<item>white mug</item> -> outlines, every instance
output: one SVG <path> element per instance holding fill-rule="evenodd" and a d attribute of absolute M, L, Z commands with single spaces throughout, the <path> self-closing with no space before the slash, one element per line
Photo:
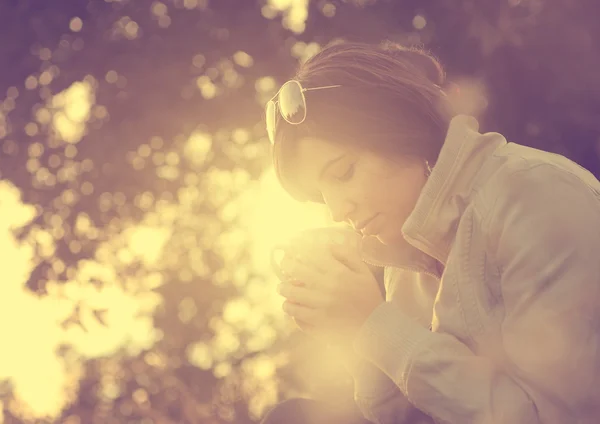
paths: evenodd
<path fill-rule="evenodd" d="M 320 244 L 326 244 L 332 241 L 346 245 L 350 248 L 358 248 L 360 242 L 361 236 L 349 228 L 337 227 L 320 227 L 303 231 L 284 244 L 279 244 L 273 247 L 270 254 L 270 260 L 271 266 L 278 277 L 282 281 L 288 281 L 293 277 L 286 274 L 281 268 L 280 264 L 277 259 L 277 254 L 280 250 L 285 255 L 290 246 L 299 247 L 301 251 L 303 248 L 310 249 L 315 243 Z"/>

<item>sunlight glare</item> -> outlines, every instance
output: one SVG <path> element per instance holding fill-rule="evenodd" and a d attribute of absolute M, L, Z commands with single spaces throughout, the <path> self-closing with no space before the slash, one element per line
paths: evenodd
<path fill-rule="evenodd" d="M 270 272 L 269 258 L 271 249 L 277 244 L 284 243 L 295 235 L 306 229 L 332 225 L 331 219 L 327 210 L 323 205 L 299 203 L 286 193 L 278 182 L 272 168 L 269 168 L 262 176 L 257 186 L 245 193 L 244 210 L 248 211 L 243 219 L 247 220 L 244 225 L 250 233 L 253 256 L 253 264 L 256 270 Z"/>

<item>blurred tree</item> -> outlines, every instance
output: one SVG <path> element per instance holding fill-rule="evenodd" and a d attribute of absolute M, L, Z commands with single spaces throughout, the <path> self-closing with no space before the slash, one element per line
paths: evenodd
<path fill-rule="evenodd" d="M 478 102 L 475 109 L 485 131 L 499 131 L 515 142 L 567 155 L 600 176 L 600 58 L 597 2 L 558 0 L 550 4 L 541 0 L 379 1 L 173 0 L 153 1 L 6 0 L 0 3 L 0 176 L 21 189 L 22 203 L 35 205 L 38 213 L 29 223 L 13 228 L 17 239 L 34 247 L 34 264 L 27 277 L 28 289 L 44 300 L 64 296 L 72 300 L 69 323 L 91 328 L 89 338 L 100 344 L 103 324 L 117 334 L 116 315 L 124 322 L 134 322 L 114 300 L 91 310 L 73 298 L 74 278 L 102 294 L 115 282 L 134 300 L 156 292 L 161 303 L 138 314 L 151 314 L 158 337 L 135 342 L 136 326 L 108 353 L 84 354 L 77 342 L 64 342 L 57 355 L 69 367 L 81 364 L 83 372 L 69 382 L 73 395 L 59 422 L 242 423 L 256 421 L 266 408 L 285 396 L 306 393 L 343 400 L 351 398 L 351 387 L 340 369 L 326 369 L 330 362 L 315 362 L 315 348 L 300 334 L 292 332 L 275 305 L 270 275 L 251 266 L 249 244 L 240 220 L 245 211 L 238 201 L 269 166 L 269 149 L 261 120 L 263 104 L 293 72 L 298 62 L 316 52 L 320 46 L 338 37 L 376 42 L 387 37 L 407 44 L 424 44 L 443 60 L 450 79 L 460 84 L 464 97 Z M 23 422 L 32 417 L 14 394 L 15 378 L 0 387 L 5 422 Z M 81 270 L 85 260 L 97 263 L 99 276 L 92 278 Z M 32 322 L 43 317 L 31 311 Z"/>

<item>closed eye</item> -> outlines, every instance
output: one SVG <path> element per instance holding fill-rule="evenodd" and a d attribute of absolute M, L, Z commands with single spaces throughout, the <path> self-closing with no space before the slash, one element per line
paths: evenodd
<path fill-rule="evenodd" d="M 349 180 L 353 176 L 355 169 L 355 164 L 351 164 L 353 165 L 350 165 L 345 173 L 341 176 L 337 178 L 340 181 L 345 181 Z"/>

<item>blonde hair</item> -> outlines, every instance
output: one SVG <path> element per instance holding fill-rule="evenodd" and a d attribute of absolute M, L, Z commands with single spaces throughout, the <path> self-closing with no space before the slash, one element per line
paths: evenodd
<path fill-rule="evenodd" d="M 439 61 L 429 52 L 421 48 L 404 46 L 387 40 L 377 44 L 346 41 L 337 41 L 328 45 L 301 65 L 294 76 L 305 88 L 333 85 L 341 85 L 342 87 L 305 92 L 307 107 L 307 118 L 301 125 L 291 125 L 278 118 L 273 154 L 274 165 L 278 178 L 285 189 L 300 200 L 306 200 L 301 193 L 296 192 L 288 175 L 293 167 L 297 141 L 305 137 L 313 137 L 351 146 L 365 148 L 375 153 L 389 157 L 410 156 L 435 163 L 445 138 L 451 116 L 444 94 L 445 73 Z"/>

